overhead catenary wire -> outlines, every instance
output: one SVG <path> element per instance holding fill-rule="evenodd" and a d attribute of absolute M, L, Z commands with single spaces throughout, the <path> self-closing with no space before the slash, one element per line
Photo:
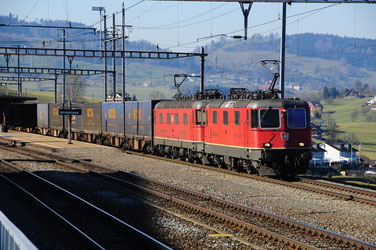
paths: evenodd
<path fill-rule="evenodd" d="M 133 27 L 136 29 L 172 29 L 176 28 L 176 25 L 186 22 L 191 20 L 208 14 L 213 14 L 209 11 L 205 11 L 203 12 L 198 14 L 194 16 L 181 20 L 178 21 L 180 22 L 175 22 L 167 24 L 159 25 L 160 26 L 142 27 Z M 223 16 L 223 14 L 220 15 L 215 17 L 210 16 L 212 17 L 209 18 L 204 20 L 205 21 L 195 22 L 194 24 L 190 24 L 182 26 L 179 27 L 183 27 L 193 25 L 200 23 L 206 22 L 215 18 Z M 221 8 L 227 4 L 222 4 L 213 9 L 214 10 Z M 235 10 L 238 10 L 238 8 L 225 12 L 225 14 L 227 13 L 231 13 Z"/>
<path fill-rule="evenodd" d="M 31 9 L 23 20 L 24 21 L 25 21 L 34 9 L 37 4 L 38 4 L 39 0 L 37 0 Z"/>
<path fill-rule="evenodd" d="M 291 18 L 302 15 L 314 12 L 316 13 L 325 9 L 339 5 L 340 4 L 331 4 L 331 5 L 319 8 L 292 15 L 287 17 L 288 19 Z M 249 30 L 260 27 L 280 21 L 278 19 L 274 19 L 266 22 L 254 25 L 250 27 L 248 27 L 248 31 Z M 178 46 L 171 46 L 166 49 L 170 49 L 178 47 L 195 44 L 203 41 L 204 40 L 209 40 L 213 38 L 210 36 L 209 36 L 205 39 L 200 40 L 202 41 L 193 41 L 182 44 L 181 44 Z M 221 35 L 226 36 L 230 36 L 230 35 L 244 31 L 244 29 L 245 28 L 233 31 L 231 31 L 226 33 L 214 35 L 214 37 L 221 36 Z M 280 26 L 278 27 L 268 31 L 267 32 L 278 29 Z M 292 23 L 288 23 L 287 25 L 291 24 Z M 267 33 L 266 32 L 262 32 L 265 33 Z"/>

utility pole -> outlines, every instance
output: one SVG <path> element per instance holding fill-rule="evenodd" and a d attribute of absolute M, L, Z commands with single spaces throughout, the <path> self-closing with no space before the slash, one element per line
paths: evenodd
<path fill-rule="evenodd" d="M 65 92 L 66 84 L 65 67 L 65 59 L 66 53 L 65 49 L 66 49 L 65 43 L 65 39 L 66 33 L 64 28 L 63 30 L 63 92 L 62 90 L 63 94 L 62 98 L 63 108 L 65 105 Z"/>
<path fill-rule="evenodd" d="M 18 77 L 18 90 L 17 94 L 18 98 L 20 96 L 22 96 L 21 86 L 20 71 L 20 59 L 19 50 L 20 46 L 18 44 L 17 55 L 17 59 L 18 75 L 17 73 Z"/>
<path fill-rule="evenodd" d="M 104 11 L 104 45 L 104 99 L 105 103 L 107 99 L 107 29 L 106 22 L 107 16 L 105 10 Z"/>
<path fill-rule="evenodd" d="M 116 61 L 115 52 L 116 48 L 115 29 L 115 13 L 113 13 L 113 24 L 112 37 L 113 61 L 113 95 L 113 101 L 115 101 L 116 97 Z"/>
<path fill-rule="evenodd" d="M 125 54 L 124 54 L 126 49 L 125 38 L 125 14 L 124 1 L 122 4 L 122 51 L 123 53 L 122 58 L 122 101 L 125 102 L 125 69 Z"/>
<path fill-rule="evenodd" d="M 201 80 L 200 93 L 203 94 L 204 92 L 204 68 L 205 58 L 204 47 L 202 47 L 201 50 L 201 73 L 200 71 L 201 76 Z"/>
<path fill-rule="evenodd" d="M 54 97 L 54 102 L 57 103 L 57 84 L 58 76 L 56 73 L 55 76 L 54 83 L 55 87 L 54 92 L 55 90 Z"/>
<path fill-rule="evenodd" d="M 285 79 L 285 49 L 286 27 L 286 2 L 283 2 L 282 19 L 282 25 L 281 44 L 281 58 L 280 77 L 281 99 L 285 98 L 284 97 Z"/>
<path fill-rule="evenodd" d="M 253 2 L 240 2 L 241 9 L 244 17 L 244 39 L 247 40 L 248 23 L 248 18 Z M 248 5 L 246 9 L 244 5 Z"/>

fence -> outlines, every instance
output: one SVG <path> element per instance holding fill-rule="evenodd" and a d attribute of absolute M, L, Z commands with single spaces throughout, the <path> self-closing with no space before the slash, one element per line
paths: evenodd
<path fill-rule="evenodd" d="M 0 210 L 0 250 L 19 250 L 17 249 L 26 250 L 35 250 L 37 249 L 33 244 Z"/>

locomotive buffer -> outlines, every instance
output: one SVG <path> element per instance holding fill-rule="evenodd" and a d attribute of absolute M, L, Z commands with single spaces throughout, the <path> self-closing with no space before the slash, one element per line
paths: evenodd
<path fill-rule="evenodd" d="M 76 109 L 68 108 L 60 108 L 59 111 L 59 115 L 68 115 L 68 144 L 72 144 L 71 137 L 71 129 L 72 119 L 73 115 L 82 115 L 82 110 L 80 109 L 74 108 Z"/>

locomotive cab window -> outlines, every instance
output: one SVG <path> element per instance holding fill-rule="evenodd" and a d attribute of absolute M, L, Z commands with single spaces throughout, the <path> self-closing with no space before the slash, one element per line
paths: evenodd
<path fill-rule="evenodd" d="M 178 125 L 179 123 L 179 114 L 177 113 L 175 113 L 175 124 Z"/>
<path fill-rule="evenodd" d="M 228 125 L 228 111 L 223 111 L 223 123 L 224 125 Z"/>
<path fill-rule="evenodd" d="M 167 124 L 170 124 L 171 120 L 171 114 L 169 113 L 167 113 Z"/>
<path fill-rule="evenodd" d="M 196 110 L 196 125 L 205 125 L 205 110 Z"/>
<path fill-rule="evenodd" d="M 248 128 L 249 125 L 249 110 L 247 110 L 246 117 L 246 122 Z"/>
<path fill-rule="evenodd" d="M 287 127 L 291 129 L 293 129 L 306 128 L 307 124 L 306 119 L 306 110 L 303 108 L 291 108 L 287 109 Z"/>
<path fill-rule="evenodd" d="M 183 117 L 183 121 L 184 125 L 188 125 L 188 117 L 187 113 L 184 113 Z"/>
<path fill-rule="evenodd" d="M 213 124 L 217 124 L 218 122 L 218 118 L 217 111 L 213 111 Z"/>
<path fill-rule="evenodd" d="M 251 128 L 258 128 L 258 110 L 256 109 L 252 109 L 251 112 Z"/>
<path fill-rule="evenodd" d="M 206 115 L 205 116 L 205 123 L 207 127 L 209 123 L 208 112 L 206 112 L 204 111 Z"/>
<path fill-rule="evenodd" d="M 159 123 L 162 124 L 163 124 L 163 114 L 161 113 L 159 113 Z"/>
<path fill-rule="evenodd" d="M 235 120 L 234 118 L 235 122 L 235 125 L 240 125 L 240 111 L 236 111 L 234 112 Z"/>
<path fill-rule="evenodd" d="M 263 128 L 279 128 L 280 126 L 280 110 L 278 109 L 273 109 L 269 107 L 270 108 L 264 109 L 260 109 L 260 127 Z"/>

